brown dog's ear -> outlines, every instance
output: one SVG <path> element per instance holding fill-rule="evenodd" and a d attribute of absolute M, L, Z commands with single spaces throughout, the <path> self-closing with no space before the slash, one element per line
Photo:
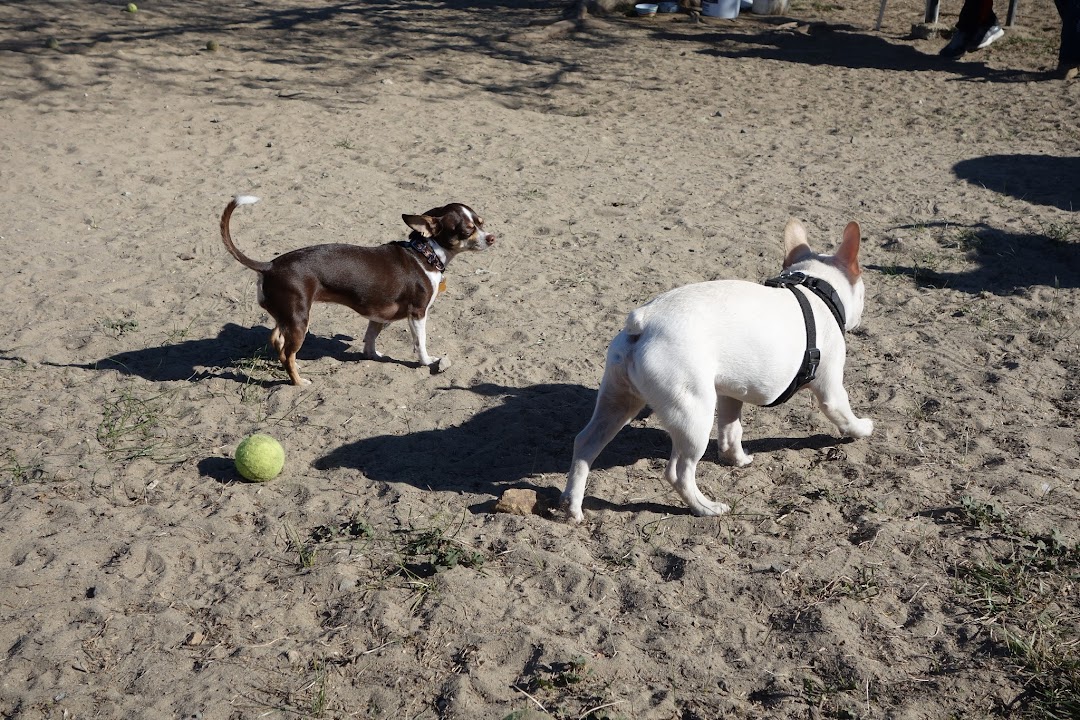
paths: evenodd
<path fill-rule="evenodd" d="M 783 265 L 785 269 L 813 253 L 808 244 L 805 228 L 797 218 L 790 218 L 785 228 L 784 233 L 785 259 Z"/>
<path fill-rule="evenodd" d="M 853 280 L 862 273 L 858 263 L 858 255 L 861 238 L 861 230 L 857 222 L 852 221 L 848 223 L 844 230 L 841 246 L 834 256 L 836 264 Z"/>
<path fill-rule="evenodd" d="M 440 226 L 440 220 L 426 215 L 415 215 L 403 214 L 402 219 L 409 227 L 419 233 L 424 237 L 433 237 L 439 232 Z"/>

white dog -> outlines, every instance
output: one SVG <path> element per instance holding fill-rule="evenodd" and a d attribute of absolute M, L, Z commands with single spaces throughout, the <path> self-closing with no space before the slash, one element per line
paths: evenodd
<path fill-rule="evenodd" d="M 859 326 L 864 302 L 864 287 L 858 262 L 860 227 L 853 221 L 846 226 L 839 250 L 832 257 L 815 254 L 808 245 L 803 224 L 792 218 L 784 229 L 785 273 L 764 285 L 731 279 L 693 284 L 669 291 L 630 313 L 624 327 L 609 346 L 605 370 L 591 420 L 575 439 L 573 460 L 561 502 L 571 520 L 582 521 L 582 503 L 592 462 L 619 430 L 649 405 L 672 439 L 672 452 L 665 476 L 696 516 L 715 516 L 729 511 L 728 505 L 710 500 L 697 489 L 695 470 L 708 445 L 715 414 L 719 424 L 718 443 L 721 456 L 738 467 L 753 461 L 742 449 L 740 416 L 743 404 L 769 405 L 784 401 L 800 387 L 810 387 L 823 411 L 843 435 L 864 439 L 873 432 L 873 421 L 853 415 L 843 383 L 846 348 L 844 332 Z"/>

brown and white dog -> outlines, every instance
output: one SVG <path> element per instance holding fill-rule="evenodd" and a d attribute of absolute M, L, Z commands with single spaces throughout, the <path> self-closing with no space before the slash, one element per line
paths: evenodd
<path fill-rule="evenodd" d="M 873 421 L 853 414 L 843 382 L 846 353 L 845 332 L 860 325 L 865 293 L 858 260 L 860 229 L 854 221 L 846 226 L 839 249 L 834 255 L 819 255 L 810 248 L 803 225 L 793 218 L 784 230 L 785 272 L 764 284 L 724 279 L 684 286 L 663 294 L 630 313 L 623 329 L 611 342 L 593 416 L 575 440 L 573 459 L 561 500 L 570 520 L 583 520 L 582 503 L 592 462 L 618 431 L 648 405 L 672 439 L 673 447 L 665 477 L 696 516 L 717 516 L 729 511 L 729 506 L 703 496 L 696 483 L 696 468 L 707 447 L 714 421 L 719 424 L 718 443 L 721 456 L 735 466 L 747 466 L 753 458 L 743 451 L 740 416 L 744 403 L 773 406 L 805 386 L 813 392 L 821 409 L 843 435 L 864 439 L 873 432 Z"/>
<path fill-rule="evenodd" d="M 426 347 L 426 316 L 442 287 L 444 269 L 460 251 L 483 250 L 495 243 L 495 235 L 484 230 L 484 220 L 465 204 L 453 203 L 416 215 L 402 214 L 402 218 L 412 230 L 409 240 L 370 247 L 336 243 L 310 246 L 285 253 L 268 262 L 252 260 L 235 246 L 228 227 L 235 208 L 259 201 L 254 196 L 237 196 L 226 206 L 220 221 L 222 239 L 229 252 L 242 264 L 260 274 L 258 302 L 277 322 L 269 341 L 276 351 L 294 386 L 311 383 L 298 374 L 295 357 L 306 336 L 313 302 L 332 302 L 350 307 L 369 321 L 362 350 L 368 358 L 382 357 L 375 349 L 375 340 L 386 324 L 407 318 L 420 364 L 438 372 L 450 366 L 446 359 L 429 357 Z"/>

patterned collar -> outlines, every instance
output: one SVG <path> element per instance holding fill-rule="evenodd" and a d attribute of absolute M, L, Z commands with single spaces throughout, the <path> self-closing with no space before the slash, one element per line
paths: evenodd
<path fill-rule="evenodd" d="M 408 243 L 409 247 L 420 254 L 427 262 L 431 266 L 441 273 L 445 271 L 445 264 L 431 247 L 429 243 L 412 237 Z"/>

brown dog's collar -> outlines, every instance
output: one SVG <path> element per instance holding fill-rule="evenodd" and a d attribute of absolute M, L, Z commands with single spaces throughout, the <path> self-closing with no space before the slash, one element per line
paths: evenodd
<path fill-rule="evenodd" d="M 431 266 L 441 273 L 445 271 L 445 263 L 441 260 L 428 243 L 415 238 L 408 242 L 409 247 L 420 254 L 427 262 Z"/>

